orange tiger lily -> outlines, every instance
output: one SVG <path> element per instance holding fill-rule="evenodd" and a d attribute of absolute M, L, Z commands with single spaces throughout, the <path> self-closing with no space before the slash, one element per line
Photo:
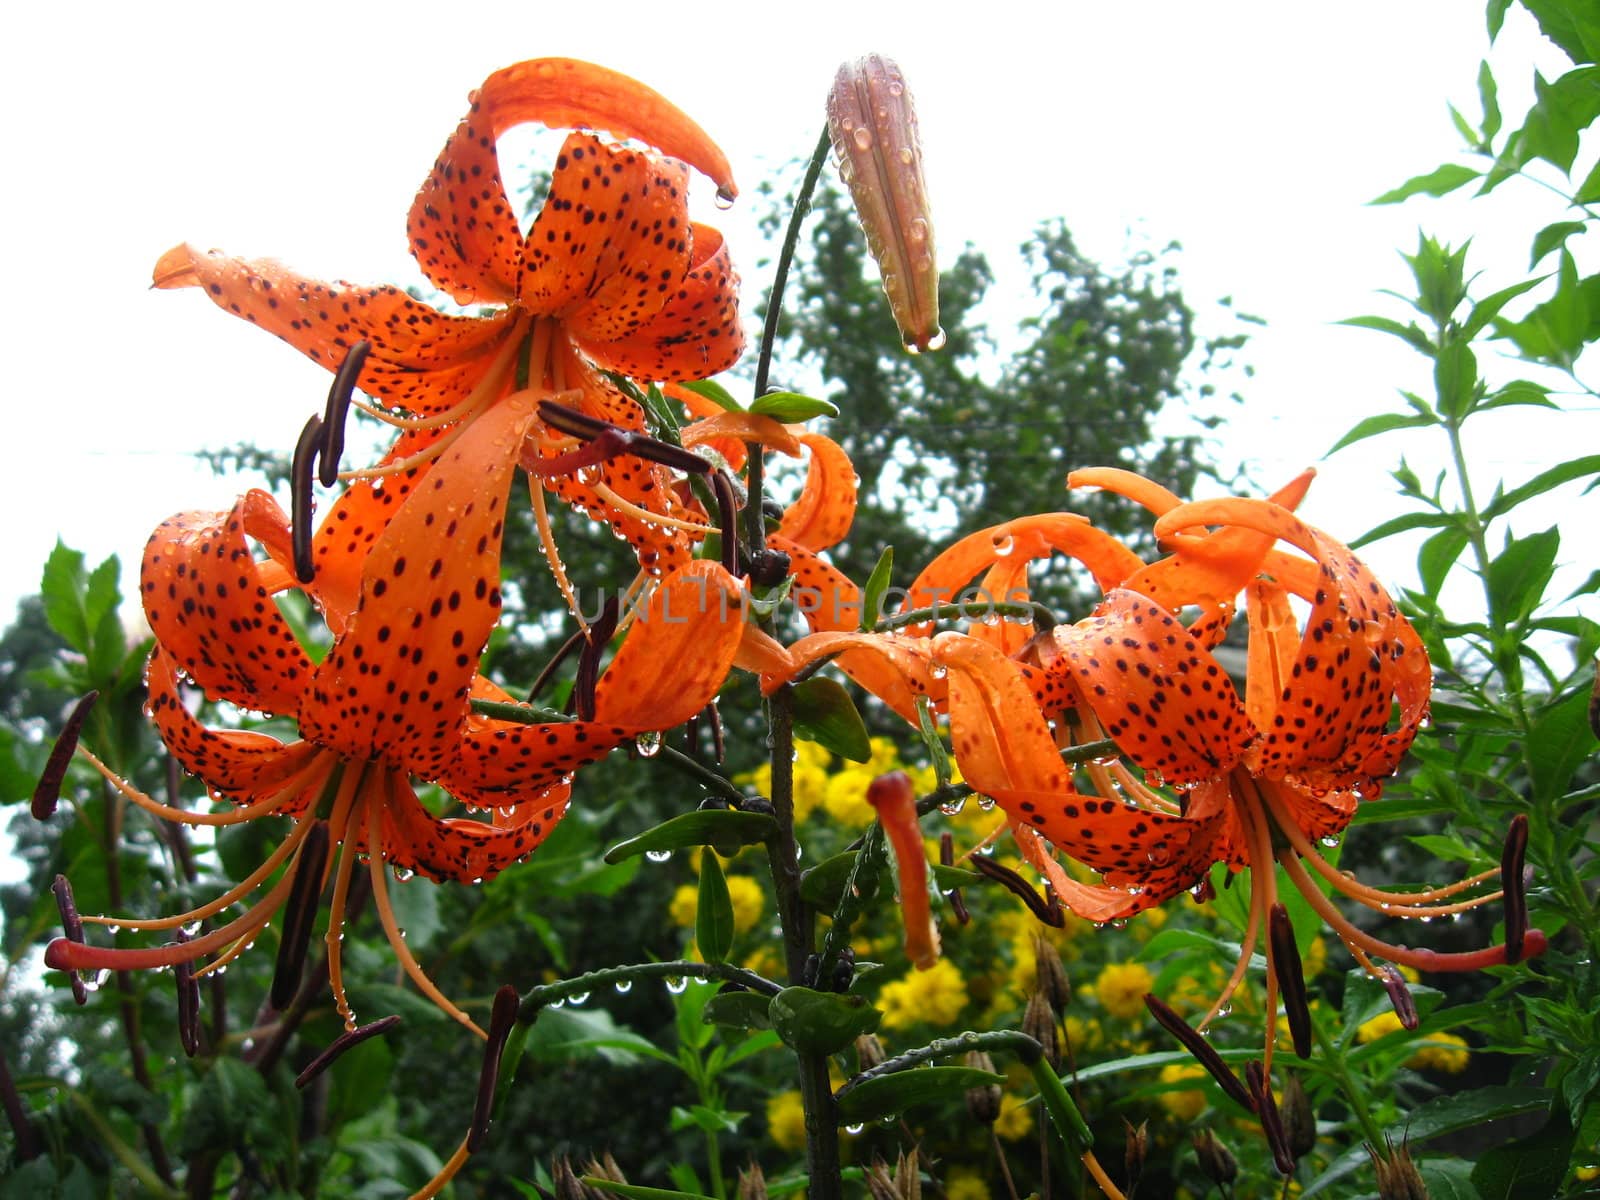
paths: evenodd
<path fill-rule="evenodd" d="M 1297 955 L 1275 892 L 1278 864 L 1364 967 L 1384 979 L 1373 957 L 1432 971 L 1473 970 L 1542 952 L 1544 934 L 1518 928 L 1520 945 L 1452 955 L 1395 946 L 1357 928 L 1321 892 L 1306 867 L 1346 896 L 1393 916 L 1428 917 L 1456 912 L 1501 897 L 1501 891 L 1452 901 L 1497 871 L 1410 893 L 1362 885 L 1327 862 L 1315 843 L 1335 838 L 1352 819 L 1359 796 L 1376 797 L 1428 714 L 1431 671 L 1420 639 L 1370 572 L 1348 549 L 1270 500 L 1224 499 L 1169 507 L 1154 526 L 1158 539 L 1199 554 L 1198 588 L 1213 589 L 1228 549 L 1259 565 L 1247 588 L 1250 641 L 1246 690 L 1242 699 L 1215 658 L 1166 606 L 1126 587 L 1112 590 L 1089 619 L 1055 629 L 1045 650 L 1050 688 L 1041 688 L 996 649 L 950 633 L 934 640 L 935 657 L 949 669 L 952 742 L 965 779 L 1064 852 L 1103 873 L 1106 884 L 1091 896 L 1063 894 L 1068 906 L 1125 895 L 1122 912 L 1137 911 L 1198 883 L 1214 861 L 1252 870 L 1252 906 L 1239 963 L 1202 1026 L 1217 1014 L 1240 983 L 1263 930 L 1274 930 L 1267 942 L 1267 1012 L 1274 1015 L 1283 983 L 1297 1052 L 1310 1053 Z M 1142 779 L 1120 762 L 1086 765 L 1094 793 L 1081 792 L 1058 754 L 1074 728 L 1083 741 L 1109 738 Z M 1183 582 L 1183 549 L 1165 572 L 1166 597 L 1198 602 Z M 1289 607 L 1293 595 L 1310 605 L 1303 630 Z M 1307 557 L 1277 552 L 1281 540 Z M 1269 1029 L 1265 1072 L 1270 1075 L 1272 1039 Z"/>
<path fill-rule="evenodd" d="M 327 947 L 330 983 L 347 1027 L 355 1026 L 341 973 L 341 927 L 357 858 L 367 855 L 374 902 L 395 955 L 419 989 L 462 1025 L 483 1032 L 427 978 L 406 947 L 388 897 L 388 867 L 440 880 L 477 881 L 531 853 L 566 812 L 572 771 L 647 730 L 665 730 L 707 705 L 731 667 L 744 628 L 738 584 L 716 563 L 691 561 L 661 582 L 596 687 L 593 720 L 524 725 L 473 714 L 472 699 L 510 699 L 475 671 L 500 609 L 500 552 L 506 494 L 539 394 L 519 391 L 479 416 L 424 475 L 405 471 L 382 490 L 359 484 L 334 506 L 318 533 L 315 548 L 326 567 L 306 590 L 327 616 L 334 641 L 320 663 L 307 657 L 271 597 L 293 585 L 290 527 L 281 509 L 263 492 L 248 492 L 229 513 L 183 513 L 161 525 L 147 547 L 140 576 L 144 609 L 157 642 L 148 667 L 148 711 L 175 759 L 236 808 L 220 813 L 191 812 L 157 803 L 95 764 L 131 801 L 163 818 L 195 825 L 230 825 L 269 815 L 292 818 L 291 832 L 260 868 L 222 896 L 188 913 L 156 920 L 100 919 L 132 929 L 169 929 L 217 914 L 282 875 L 252 909 L 192 941 L 151 948 L 104 948 L 62 938 L 50 943 L 45 961 L 57 969 L 138 969 L 192 962 L 219 951 L 208 971 L 238 955 L 281 910 L 304 944 L 319 899 L 332 881 Z M 254 731 L 206 728 L 186 710 L 178 691 L 180 675 L 192 679 L 211 699 L 296 720 L 301 738 L 288 742 Z M 434 782 L 469 808 L 491 812 L 490 819 L 436 818 L 418 801 L 412 779 Z M 383 504 L 396 508 L 374 537 L 365 522 Z M 267 561 L 252 558 L 248 537 L 268 550 Z M 358 568 L 338 570 L 353 555 Z"/>
<path fill-rule="evenodd" d="M 161 257 L 153 273 L 156 288 L 199 287 L 220 307 L 269 330 L 331 370 L 362 340 L 371 346 L 358 386 L 388 403 L 365 411 L 403 430 L 431 433 L 411 456 L 397 455 L 366 474 L 383 474 L 432 459 L 473 419 L 516 386 L 572 394 L 586 415 L 632 430 L 644 429 L 644 412 L 599 373 L 604 369 L 647 380 L 701 379 L 731 367 L 744 346 L 737 310 L 737 282 L 719 231 L 690 220 L 687 207 L 689 164 L 711 177 L 725 198 L 737 194 L 727 159 L 702 129 L 656 92 L 619 73 L 575 60 L 542 58 L 497 71 L 473 95 L 470 111 L 446 143 L 411 208 L 407 229 L 413 255 L 430 281 L 460 304 L 494 306 L 487 316 L 450 315 L 411 298 L 397 287 L 318 282 L 271 261 L 240 259 L 182 244 Z M 664 467 L 624 453 L 578 475 L 551 471 L 545 485 L 631 541 L 644 567 L 658 574 L 682 564 L 704 525 L 678 496 Z M 665 158 L 575 131 L 558 155 L 546 204 L 524 236 L 502 181 L 495 140 L 510 127 L 530 122 L 608 132 L 659 148 Z M 525 465 L 532 471 L 571 448 L 572 440 L 535 421 Z M 543 515 L 542 492 L 533 491 L 552 568 L 564 582 Z"/>

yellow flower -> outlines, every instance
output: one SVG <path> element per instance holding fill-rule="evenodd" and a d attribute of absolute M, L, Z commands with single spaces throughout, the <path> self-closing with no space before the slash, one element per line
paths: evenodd
<path fill-rule="evenodd" d="M 1095 996 L 1110 1015 L 1125 1019 L 1132 1019 L 1146 1012 L 1143 997 L 1153 989 L 1154 979 L 1146 967 L 1137 963 L 1112 963 L 1103 968 L 1094 984 Z"/>
<path fill-rule="evenodd" d="M 1087 1021 L 1075 1015 L 1068 1015 L 1063 1022 L 1067 1038 L 1075 1054 L 1096 1049 L 1104 1044 L 1104 1033 L 1098 1021 L 1092 1019 Z"/>
<path fill-rule="evenodd" d="M 1164 927 L 1168 919 L 1168 915 L 1165 909 L 1158 906 L 1147 909 L 1141 913 L 1134 924 L 1133 931 L 1135 938 L 1142 942 Z"/>
<path fill-rule="evenodd" d="M 945 1195 L 948 1200 L 990 1200 L 990 1189 L 980 1173 L 973 1168 L 963 1167 L 955 1167 L 947 1172 L 945 1180 Z"/>
<path fill-rule="evenodd" d="M 675 924 L 686 928 L 694 926 L 697 907 L 698 887 L 693 884 L 684 884 L 675 891 L 669 906 L 669 914 Z"/>
<path fill-rule="evenodd" d="M 1158 1097 L 1158 1101 L 1166 1111 L 1179 1121 L 1192 1121 L 1208 1106 L 1204 1091 L 1195 1089 L 1164 1091 Z M 1206 1077 L 1205 1069 L 1197 1064 L 1189 1063 L 1179 1063 L 1164 1067 L 1160 1073 L 1160 1082 L 1169 1084 Z"/>
<path fill-rule="evenodd" d="M 1359 1043 L 1371 1042 L 1403 1028 L 1400 1018 L 1393 1011 L 1387 1010 L 1375 1017 L 1361 1024 L 1356 1032 Z"/>
<path fill-rule="evenodd" d="M 1304 978 L 1308 980 L 1316 977 L 1325 968 L 1327 960 L 1327 948 L 1324 938 L 1319 935 L 1312 939 L 1302 959 Z"/>
<path fill-rule="evenodd" d="M 1457 1075 L 1466 1069 L 1470 1058 L 1467 1041 L 1456 1035 L 1442 1032 L 1428 1035 L 1427 1039 L 1407 1061 L 1407 1065 L 1414 1068 L 1435 1070 Z"/>
<path fill-rule="evenodd" d="M 884 1013 L 882 1024 L 886 1029 L 904 1029 L 920 1024 L 944 1027 L 955 1022 L 968 1002 L 967 989 L 961 973 L 949 959 L 943 957 L 930 970 L 913 972 L 904 978 L 886 984 L 880 992 L 877 1005 Z"/>
<path fill-rule="evenodd" d="M 752 877 L 745 875 L 730 875 L 726 880 L 733 912 L 736 933 L 745 933 L 750 931 L 760 919 L 764 910 L 765 896 L 759 883 Z"/>
<path fill-rule="evenodd" d="M 822 803 L 829 816 L 841 825 L 852 828 L 863 828 L 875 819 L 875 813 L 866 800 L 866 790 L 877 774 L 867 768 L 853 766 L 835 774 L 828 780 Z"/>
<path fill-rule="evenodd" d="M 1002 1095 L 1000 1114 L 994 1125 L 994 1132 L 1004 1140 L 1016 1143 L 1030 1134 L 1034 1125 L 1034 1119 L 1031 1107 L 1014 1094 L 1007 1092 Z"/>
<path fill-rule="evenodd" d="M 794 1089 L 771 1096 L 767 1101 L 766 1110 L 769 1137 L 780 1149 L 793 1152 L 805 1145 L 805 1118 L 800 1093 Z"/>

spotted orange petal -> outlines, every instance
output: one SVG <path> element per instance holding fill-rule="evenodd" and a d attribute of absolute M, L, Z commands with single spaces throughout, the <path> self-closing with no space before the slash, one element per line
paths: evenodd
<path fill-rule="evenodd" d="M 820 632 L 801 639 L 789 647 L 793 662 L 786 674 L 762 678 L 763 691 L 768 694 L 809 663 L 832 654 L 840 654 L 834 662 L 854 680 L 912 725 L 917 723 L 915 697 L 928 696 L 937 702 L 943 698 L 944 688 L 935 675 L 929 640 L 890 633 L 871 633 L 843 630 Z"/>
<path fill-rule="evenodd" d="M 373 349 L 360 375 L 359 388 L 418 414 L 442 410 L 468 394 L 483 378 L 514 329 L 515 314 L 507 313 L 487 318 L 445 315 L 389 285 L 366 287 L 340 282 L 326 283 L 301 276 L 276 261 L 242 259 L 181 244 L 161 257 L 152 278 L 157 289 L 200 287 L 219 307 L 272 332 L 329 370 L 336 370 L 356 341 L 367 340 Z"/>
<path fill-rule="evenodd" d="M 619 725 L 577 721 L 540 724 L 524 724 L 476 718 L 458 746 L 455 759 L 440 780 L 467 800 L 478 805 L 499 796 L 549 787 L 582 766 L 599 759 L 639 732 Z M 507 801 L 493 799 L 496 807 Z"/>
<path fill-rule="evenodd" d="M 146 711 L 169 750 L 186 771 L 204 780 L 212 791 L 242 804 L 265 798 L 278 785 L 298 771 L 318 752 L 317 747 L 301 741 L 287 744 L 267 735 L 244 730 L 216 730 L 205 727 L 188 711 L 179 692 L 175 661 L 158 644 L 153 650 L 146 671 L 147 694 Z"/>
<path fill-rule="evenodd" d="M 1124 889 L 1087 884 L 1068 876 L 1053 856 L 1050 848 L 1031 827 L 1012 822 L 1011 828 L 1023 860 L 1044 876 L 1067 909 L 1080 918 L 1098 923 L 1126 918 L 1155 903 L 1148 894 L 1131 892 Z"/>
<path fill-rule="evenodd" d="M 552 790 L 546 804 L 531 804 L 515 823 L 503 826 L 465 818 L 437 818 L 420 803 L 405 777 L 396 773 L 390 782 L 382 815 L 385 858 L 400 868 L 415 871 L 434 879 L 470 883 L 492 878 L 504 868 L 528 856 L 542 843 L 565 813 L 570 790 L 563 785 Z"/>
<path fill-rule="evenodd" d="M 381 758 L 404 763 L 417 775 L 430 779 L 448 764 L 466 717 L 468 692 L 482 649 L 500 611 L 500 549 L 508 487 L 534 407 L 534 392 L 515 393 L 473 421 L 435 463 L 415 493 L 399 508 L 367 555 L 360 601 L 346 628 L 315 672 L 299 709 L 303 735 L 357 759 Z"/>
<path fill-rule="evenodd" d="M 652 590 L 646 608 L 638 617 L 597 685 L 595 699 L 596 722 L 639 731 L 668 729 L 686 721 L 706 706 L 723 684 L 741 644 L 744 619 L 743 596 L 737 581 L 718 563 L 697 559 L 672 572 Z"/>
<path fill-rule="evenodd" d="M 692 243 L 687 272 L 676 282 L 676 289 L 653 319 L 626 335 L 607 342 L 575 333 L 584 350 L 605 367 L 642 380 L 673 381 L 705 379 L 731 368 L 743 352 L 745 341 L 738 306 L 739 281 L 722 236 L 715 228 L 697 223 L 692 225 Z"/>
<path fill-rule="evenodd" d="M 254 508 L 277 507 L 267 494 L 255 490 L 240 498 L 231 511 L 179 513 L 158 527 L 145 548 L 140 578 L 141 597 L 152 632 L 171 658 L 213 699 L 226 699 L 245 708 L 281 714 L 294 711 L 312 667 L 263 583 L 246 539 L 246 512 Z"/>
<path fill-rule="evenodd" d="M 659 159 L 645 152 L 601 141 L 589 134 L 571 134 L 557 159 L 548 197 L 525 240 L 517 297 L 523 310 L 563 319 L 575 333 L 606 342 L 623 336 L 660 312 L 689 268 L 691 235 L 687 209 L 688 170 L 682 163 Z"/>
<path fill-rule="evenodd" d="M 803 452 L 802 442 L 794 432 L 773 417 L 747 412 L 731 412 L 718 408 L 711 402 L 696 396 L 703 403 L 711 405 L 714 412 L 682 428 L 681 443 L 688 448 L 724 440 L 741 442 L 752 441 L 778 450 L 792 457 L 800 457 Z M 671 388 L 671 394 L 682 396 L 695 396 L 684 388 Z"/>
<path fill-rule="evenodd" d="M 1072 780 L 1060 757 L 1050 732 L 1016 663 L 992 646 L 960 633 L 941 633 L 931 641 L 935 662 L 947 669 L 948 707 L 952 746 L 964 780 L 980 793 L 1000 799 L 1000 792 L 1024 791 L 1048 794 L 1068 792 Z"/>
<path fill-rule="evenodd" d="M 821 434 L 805 433 L 798 438 L 811 451 L 807 474 L 801 494 L 786 510 L 777 531 L 780 535 L 812 551 L 827 549 L 842 540 L 848 533 L 854 518 L 857 496 L 857 483 L 854 467 L 845 451 L 833 440 Z"/>
<path fill-rule="evenodd" d="M 1071 626 L 1057 626 L 1053 635 L 1058 648 L 1070 660 L 1082 694 L 1109 736 L 1136 764 L 1178 786 L 1221 775 L 1238 763 L 1257 735 L 1229 679 L 1214 657 L 1194 640 L 1170 612 L 1134 591 L 1113 590 L 1091 616 Z"/>
<path fill-rule="evenodd" d="M 1078 514 L 1048 513 L 1020 518 L 984 529 L 957 540 L 924 568 L 910 588 L 907 606 L 911 610 L 955 601 L 973 581 L 1001 561 L 1018 555 L 1026 562 L 1060 552 L 1085 564 L 1102 590 L 1108 590 L 1144 565 L 1135 553 Z M 926 634 L 932 625 L 908 627 L 908 631 Z M 978 596 L 979 603 L 1006 599 Z"/>
<path fill-rule="evenodd" d="M 1312 557 L 1320 576 L 1298 652 L 1267 734 L 1253 754 L 1252 770 L 1272 778 L 1291 773 L 1324 788 L 1349 787 L 1389 773 L 1405 753 L 1427 713 L 1432 670 L 1417 635 L 1370 572 L 1349 549 L 1280 506 L 1264 501 L 1236 499 L 1196 502 L 1172 511 L 1157 522 L 1157 536 L 1165 525 L 1178 530 L 1197 524 L 1236 524 L 1290 543 Z M 1388 729 L 1394 703 L 1401 708 L 1397 728 Z"/>

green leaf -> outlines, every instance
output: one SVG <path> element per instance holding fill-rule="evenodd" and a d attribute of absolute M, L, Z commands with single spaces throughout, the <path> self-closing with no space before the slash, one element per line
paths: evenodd
<path fill-rule="evenodd" d="M 1439 349 L 1434 365 L 1434 380 L 1439 410 L 1448 417 L 1462 417 L 1470 411 L 1480 389 L 1476 357 L 1467 341 L 1454 338 Z"/>
<path fill-rule="evenodd" d="M 1479 407 L 1479 412 L 1495 408 L 1526 405 L 1558 410 L 1560 406 L 1549 398 L 1549 389 L 1527 380 L 1516 380 L 1503 386 L 1489 396 Z"/>
<path fill-rule="evenodd" d="M 1595 165 L 1578 189 L 1574 200 L 1580 204 L 1592 204 L 1600 202 L 1600 159 Z"/>
<path fill-rule="evenodd" d="M 1542 259 L 1555 250 L 1563 248 L 1566 240 L 1575 234 L 1584 232 L 1587 227 L 1585 222 L 1577 221 L 1562 221 L 1546 226 L 1537 233 L 1533 239 L 1529 269 L 1534 269 Z"/>
<path fill-rule="evenodd" d="M 1462 335 L 1468 339 L 1475 338 L 1500 312 L 1509 301 L 1536 287 L 1547 279 L 1549 275 L 1542 275 L 1520 282 L 1495 292 L 1474 304 L 1462 328 Z"/>
<path fill-rule="evenodd" d="M 830 401 L 790 392 L 770 392 L 756 400 L 749 408 L 752 413 L 768 416 L 785 424 L 801 423 L 819 416 L 836 417 L 840 415 L 838 407 Z"/>
<path fill-rule="evenodd" d="M 1490 1149 L 1478 1159 L 1470 1177 L 1482 1200 L 1523 1200 L 1528 1197 L 1556 1195 L 1566 1174 L 1574 1140 L 1573 1131 L 1564 1113 L 1557 1113 L 1543 1128 L 1533 1135 Z"/>
<path fill-rule="evenodd" d="M 702 854 L 696 915 L 696 944 L 706 962 L 725 962 L 730 952 L 734 935 L 734 913 L 725 877 L 716 854 Z"/>
<path fill-rule="evenodd" d="M 709 1134 L 730 1133 L 737 1132 L 740 1119 L 749 1114 L 715 1110 L 699 1103 L 688 1107 L 674 1106 L 670 1114 L 670 1128 L 675 1131 L 693 1126 Z"/>
<path fill-rule="evenodd" d="M 1398 533 L 1420 528 L 1453 527 L 1458 519 L 1453 513 L 1414 512 L 1400 515 L 1378 525 L 1350 543 L 1350 548 L 1355 549 Z"/>
<path fill-rule="evenodd" d="M 687 381 L 677 385 L 707 399 L 729 412 L 744 412 L 744 406 L 737 400 L 720 384 L 712 380 Z"/>
<path fill-rule="evenodd" d="M 1375 205 L 1398 203 L 1414 195 L 1424 194 L 1436 197 L 1445 195 L 1480 177 L 1482 172 L 1461 164 L 1445 163 L 1431 172 L 1413 177 L 1398 187 L 1382 194 L 1368 203 Z"/>
<path fill-rule="evenodd" d="M 1590 476 L 1600 477 L 1600 454 L 1584 456 L 1566 461 L 1541 473 L 1525 483 L 1498 497 L 1484 507 L 1482 516 L 1486 521 L 1509 513 L 1524 501 L 1567 483 Z"/>
<path fill-rule="evenodd" d="M 279 1123 L 279 1107 L 269 1091 L 264 1077 L 253 1067 L 236 1058 L 218 1056 L 204 1077 L 180 1127 L 178 1146 L 180 1153 L 190 1156 L 205 1150 L 233 1151 L 249 1147 L 260 1149 L 281 1145 L 284 1136 Z"/>
<path fill-rule="evenodd" d="M 959 1102 L 970 1089 L 1004 1083 L 1005 1077 L 996 1073 L 958 1066 L 926 1066 L 867 1079 L 839 1098 L 838 1111 L 841 1122 L 852 1124 L 898 1116 L 912 1108 Z"/>
<path fill-rule="evenodd" d="M 1429 1159 L 1416 1164 L 1431 1200 L 1483 1200 L 1471 1180 L 1472 1164 L 1458 1159 Z"/>
<path fill-rule="evenodd" d="M 1589 696 L 1585 690 L 1575 689 L 1558 701 L 1540 710 L 1534 718 L 1528 737 L 1526 758 L 1530 765 L 1533 788 L 1531 802 L 1538 804 L 1560 796 L 1566 792 L 1578 767 L 1595 751 L 1596 738 L 1588 723 Z"/>
<path fill-rule="evenodd" d="M 882 616 L 882 602 L 890 584 L 893 559 L 893 546 L 885 546 L 863 589 L 860 627 L 862 631 L 871 631 Z"/>
<path fill-rule="evenodd" d="M 1426 333 L 1415 324 L 1403 324 L 1392 319 L 1380 316 L 1369 315 L 1340 320 L 1338 324 L 1388 333 L 1399 338 L 1420 352 L 1431 357 L 1433 353 L 1433 347 Z"/>
<path fill-rule="evenodd" d="M 1530 614 L 1540 603 L 1553 571 L 1560 544 L 1559 528 L 1552 527 L 1544 532 L 1507 539 L 1507 544 L 1489 565 L 1487 584 L 1490 602 L 1505 621 L 1518 620 Z"/>
<path fill-rule="evenodd" d="M 388 889 L 389 900 L 405 937 L 407 947 L 415 953 L 424 950 L 443 926 L 439 912 L 438 887 L 427 880 L 412 878 L 403 883 L 392 882 Z"/>
<path fill-rule="evenodd" d="M 619 1195 L 632 1200 L 713 1200 L 699 1193 L 666 1189 L 616 1182 L 606 1178 L 591 1176 L 583 1176 L 580 1181 L 587 1187 Z"/>
<path fill-rule="evenodd" d="M 1488 62 L 1485 60 L 1480 62 L 1480 67 L 1477 79 L 1478 88 L 1483 115 L 1481 130 L 1482 140 L 1485 147 L 1489 147 L 1502 126 L 1502 118 L 1497 99 L 1497 86 Z"/>
<path fill-rule="evenodd" d="M 674 817 L 635 837 L 613 846 L 603 856 L 605 862 L 613 864 L 641 854 L 666 852 L 709 844 L 729 858 L 742 845 L 762 841 L 776 831 L 776 823 L 770 815 L 733 810 L 698 810 Z"/>
<path fill-rule="evenodd" d="M 1398 429 L 1423 427 L 1438 424 L 1435 420 L 1419 415 L 1388 413 L 1366 418 L 1341 437 L 1327 452 L 1328 456 L 1347 446 L 1368 438 Z"/>
<path fill-rule="evenodd" d="M 754 992 L 746 991 L 720 992 L 708 1000 L 703 1010 L 702 1019 L 726 1027 L 759 1030 L 771 1030 L 771 1022 L 769 1013 L 771 997 Z"/>
<path fill-rule="evenodd" d="M 866 727 L 849 693 L 840 682 L 826 677 L 815 677 L 794 686 L 792 693 L 794 731 L 796 736 L 815 742 L 842 758 L 863 763 L 871 759 L 871 748 Z"/>
<path fill-rule="evenodd" d="M 773 1028 L 788 1046 L 804 1053 L 833 1054 L 850 1045 L 856 1037 L 876 1030 L 883 1015 L 862 996 L 819 992 L 805 987 L 788 987 L 772 999 L 770 1009 Z"/>
<path fill-rule="evenodd" d="M 62 637 L 71 648 L 81 653 L 88 653 L 90 628 L 85 611 L 85 593 L 87 589 L 83 555 L 58 540 L 45 565 L 40 586 L 45 615 L 52 629 Z"/>
<path fill-rule="evenodd" d="M 1448 573 L 1470 541 L 1467 533 L 1459 529 L 1445 529 L 1427 539 L 1418 552 L 1418 571 L 1425 593 L 1436 598 Z"/>

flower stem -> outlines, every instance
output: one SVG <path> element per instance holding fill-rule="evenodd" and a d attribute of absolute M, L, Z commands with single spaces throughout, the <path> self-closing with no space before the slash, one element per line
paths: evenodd
<path fill-rule="evenodd" d="M 755 973 L 724 963 L 678 960 L 674 961 L 630 964 L 607 968 L 533 987 L 523 994 L 520 1001 L 518 1019 L 525 1022 L 533 1020 L 539 1009 L 553 1002 L 596 991 L 602 987 L 654 978 L 685 978 L 715 979 L 738 984 L 752 991 L 771 996 L 782 990 L 779 985 Z"/>
<path fill-rule="evenodd" d="M 1384 1136 L 1371 1114 L 1364 1097 L 1348 1070 L 1344 1061 L 1313 1013 L 1311 1028 L 1315 1039 L 1321 1052 L 1320 1065 L 1338 1084 L 1363 1132 L 1364 1137 L 1375 1149 L 1385 1146 Z"/>

